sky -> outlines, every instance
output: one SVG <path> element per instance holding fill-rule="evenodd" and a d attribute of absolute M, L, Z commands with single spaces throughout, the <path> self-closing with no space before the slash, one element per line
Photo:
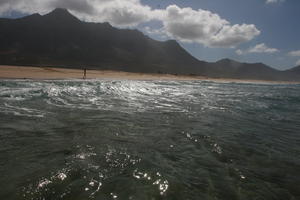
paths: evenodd
<path fill-rule="evenodd" d="M 46 14 L 55 8 L 66 8 L 73 14 L 84 21 L 101 22 L 110 22 L 114 27 L 138 29 L 154 39 L 162 41 L 172 39 L 176 40 L 191 54 L 200 60 L 213 62 L 225 58 L 230 58 L 242 62 L 250 62 L 252 63 L 261 62 L 280 70 L 288 69 L 300 65 L 300 27 L 299 23 L 300 15 L 300 0 L 0 0 L 0 17 L 15 18 L 34 13 Z"/>

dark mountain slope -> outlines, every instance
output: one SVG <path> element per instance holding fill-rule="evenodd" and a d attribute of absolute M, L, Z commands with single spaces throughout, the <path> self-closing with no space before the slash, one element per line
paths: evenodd
<path fill-rule="evenodd" d="M 294 75 L 292 72 L 281 72 L 260 63 L 253 64 L 241 63 L 232 60 L 226 59 L 221 60 L 215 63 L 210 63 L 198 60 L 192 56 L 179 45 L 175 40 L 171 40 L 163 42 L 156 41 L 146 36 L 141 31 L 126 29 L 118 29 L 113 27 L 108 23 L 91 23 L 83 22 L 71 14 L 65 9 L 56 9 L 50 13 L 43 16 L 35 14 L 18 19 L 0 19 L 0 64 L 15 65 L 48 66 L 117 70 L 136 72 L 155 73 L 188 74 L 201 75 L 215 77 L 250 79 L 283 80 L 300 80 L 299 76 Z"/>
<path fill-rule="evenodd" d="M 295 67 L 289 70 L 287 70 L 288 72 L 298 74 L 300 75 L 300 66 L 296 66 L 298 67 Z"/>
<path fill-rule="evenodd" d="M 291 69 L 284 71 L 282 72 L 286 75 L 284 76 L 289 78 L 289 80 L 293 80 L 300 81 L 300 66 L 296 66 L 298 67 L 295 67 Z"/>
<path fill-rule="evenodd" d="M 288 74 L 286 74 L 280 71 L 274 69 L 262 63 L 241 63 L 233 60 L 227 59 L 223 59 L 213 63 L 209 63 L 207 67 L 209 69 L 206 74 L 209 76 L 214 77 L 245 79 L 271 80 L 289 80 Z"/>
<path fill-rule="evenodd" d="M 160 42 L 153 40 L 137 30 L 126 30 L 117 29 L 106 23 L 88 23 L 82 22 L 70 14 L 67 10 L 61 9 L 57 9 L 52 12 L 43 16 L 36 14 L 15 20 L 6 20 L 2 19 L 0 22 L 0 52 L 1 64 L 44 65 L 51 65 L 69 67 L 83 67 L 118 70 L 146 72 L 183 73 L 201 73 L 201 67 L 196 67 L 203 64 L 188 53 L 175 41 Z"/>

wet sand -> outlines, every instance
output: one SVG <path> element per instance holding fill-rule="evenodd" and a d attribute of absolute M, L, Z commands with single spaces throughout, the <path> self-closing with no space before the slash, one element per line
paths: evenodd
<path fill-rule="evenodd" d="M 254 83 L 271 83 L 294 84 L 299 84 L 300 82 L 274 81 L 254 80 L 227 79 L 221 78 L 212 78 L 200 76 L 175 75 L 167 74 L 153 74 L 125 72 L 120 71 L 98 70 L 87 70 L 87 79 L 106 79 L 129 80 L 179 80 L 201 80 L 221 82 L 231 82 Z M 49 67 L 36 67 L 14 66 L 0 65 L 0 79 L 35 79 L 39 80 L 74 79 L 83 79 L 84 71 L 80 69 L 72 69 Z"/>

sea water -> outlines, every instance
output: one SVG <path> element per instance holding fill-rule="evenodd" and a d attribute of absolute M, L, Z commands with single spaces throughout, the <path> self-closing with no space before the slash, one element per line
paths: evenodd
<path fill-rule="evenodd" d="M 172 200 L 207 199 L 221 200 L 250 199 L 256 200 L 271 199 L 293 200 L 300 199 L 300 85 L 221 83 L 202 81 L 147 81 L 111 80 L 72 80 L 42 81 L 18 80 L 0 80 L 0 200 L 20 199 L 45 200 L 67 199 L 74 200 L 97 199 L 122 199 L 143 200 L 168 199 Z"/>

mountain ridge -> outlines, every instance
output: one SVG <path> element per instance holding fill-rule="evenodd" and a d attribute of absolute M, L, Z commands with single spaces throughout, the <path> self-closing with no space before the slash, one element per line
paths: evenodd
<path fill-rule="evenodd" d="M 135 29 L 119 29 L 112 26 L 108 22 L 102 23 L 83 22 L 73 15 L 66 9 L 58 8 L 45 15 L 35 14 L 16 19 L 0 18 L 0 64 L 43 66 L 57 66 L 71 68 L 86 68 L 148 73 L 162 73 L 206 76 L 210 77 L 269 80 L 300 80 L 300 73 L 290 70 L 280 71 L 270 67 L 262 63 L 242 63 L 227 58 L 211 63 L 199 60 L 186 51 L 176 40 L 169 40 L 161 42 L 154 40 Z"/>

